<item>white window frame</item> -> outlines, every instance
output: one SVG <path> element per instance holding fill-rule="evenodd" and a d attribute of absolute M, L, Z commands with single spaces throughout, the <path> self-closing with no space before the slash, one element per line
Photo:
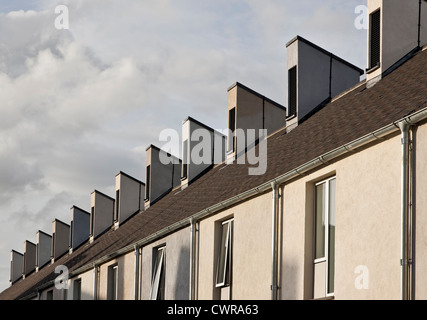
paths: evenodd
<path fill-rule="evenodd" d="M 233 233 L 234 219 L 229 219 L 221 223 L 221 235 L 219 239 L 219 247 L 217 259 L 217 266 L 216 271 L 215 286 L 218 288 L 229 286 L 231 285 L 232 260 L 233 240 Z M 223 239 L 223 229 L 225 226 L 228 228 L 225 236 L 226 238 L 224 242 L 225 246 L 226 247 L 222 247 Z M 220 265 L 222 256 L 224 256 L 223 263 L 225 264 L 221 267 Z M 220 270 L 223 270 L 223 274 L 220 276 Z M 229 272 L 229 276 L 227 280 L 227 272 Z M 227 250 L 224 252 L 223 250 Z"/>
<path fill-rule="evenodd" d="M 315 265 L 323 262 L 326 264 L 325 281 L 325 297 L 329 297 L 334 296 L 334 291 L 329 293 L 329 269 L 328 271 L 329 263 L 329 236 L 330 204 L 330 182 L 334 179 L 336 183 L 336 177 L 334 176 L 327 179 L 321 181 L 315 184 L 314 209 L 314 242 L 313 258 L 314 262 L 313 268 L 315 268 Z M 317 242 L 316 233 L 316 214 L 317 200 L 316 187 L 325 184 L 325 191 L 324 195 L 323 202 L 325 213 L 325 219 L 324 223 L 325 227 L 324 234 L 324 256 L 316 259 L 316 252 Z M 336 187 L 335 189 L 335 196 L 336 194 Z M 335 262 L 335 256 L 334 258 L 334 264 Z"/>
<path fill-rule="evenodd" d="M 166 271 L 164 269 L 166 258 L 166 246 L 162 246 L 162 247 L 157 248 L 155 257 L 154 255 L 153 255 L 156 260 L 153 270 L 152 282 L 150 298 L 152 300 L 157 300 L 160 287 L 162 273 Z"/>

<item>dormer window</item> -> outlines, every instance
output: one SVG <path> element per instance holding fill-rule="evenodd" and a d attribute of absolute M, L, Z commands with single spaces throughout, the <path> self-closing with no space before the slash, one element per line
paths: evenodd
<path fill-rule="evenodd" d="M 119 219 L 120 203 L 120 189 L 119 189 L 117 190 L 116 191 L 115 208 L 114 216 L 114 220 L 116 223 Z"/>
<path fill-rule="evenodd" d="M 188 175 L 188 162 L 189 164 L 188 157 L 188 153 L 189 141 L 187 140 L 185 140 L 183 144 L 183 157 L 181 173 L 181 179 L 183 180 L 187 179 Z"/>
<path fill-rule="evenodd" d="M 370 41 L 369 48 L 370 52 L 369 57 L 369 69 L 375 68 L 380 66 L 381 39 L 381 10 L 378 10 L 370 14 Z"/>
<path fill-rule="evenodd" d="M 288 117 L 294 116 L 296 115 L 297 107 L 297 67 L 295 66 L 288 70 L 288 83 L 289 81 L 288 88 Z"/>
<path fill-rule="evenodd" d="M 235 151 L 236 143 L 235 138 L 236 140 L 235 134 L 234 134 L 236 130 L 236 109 L 235 107 L 229 110 L 229 118 L 228 127 L 230 134 L 228 142 L 228 152 L 233 152 Z"/>
<path fill-rule="evenodd" d="M 94 217 L 95 213 L 95 207 L 93 206 L 91 206 L 90 221 L 90 235 L 94 236 L 94 231 L 95 215 Z"/>
<path fill-rule="evenodd" d="M 146 168 L 146 188 L 145 201 L 149 201 L 150 199 L 150 195 L 151 173 L 151 167 L 149 164 Z"/>

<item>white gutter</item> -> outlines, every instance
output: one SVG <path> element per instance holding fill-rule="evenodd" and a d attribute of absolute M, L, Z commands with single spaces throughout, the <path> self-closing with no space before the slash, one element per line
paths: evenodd
<path fill-rule="evenodd" d="M 405 121 L 409 124 L 415 124 L 423 120 L 427 119 L 427 108 L 424 108 L 397 121 L 337 148 L 322 155 L 288 172 L 258 186 L 203 210 L 189 217 L 175 223 L 151 235 L 101 258 L 98 259 L 69 273 L 70 277 L 75 276 L 118 256 L 131 252 L 135 246 L 142 246 L 154 241 L 159 238 L 185 227 L 189 227 L 189 219 L 196 221 L 209 216 L 232 205 L 234 205 L 257 194 L 265 192 L 271 189 L 271 184 L 275 183 L 279 185 L 303 175 L 309 171 L 328 163 L 337 158 L 352 152 L 377 140 L 380 140 L 391 134 L 395 133 L 399 131 L 398 124 Z M 425 100 L 419 107 L 427 103 Z"/>

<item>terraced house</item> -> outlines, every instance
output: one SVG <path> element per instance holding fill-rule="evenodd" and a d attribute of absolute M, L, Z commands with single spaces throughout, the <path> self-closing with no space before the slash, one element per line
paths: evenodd
<path fill-rule="evenodd" d="M 238 82 L 228 88 L 228 108 L 224 108 L 224 117 L 228 116 L 229 130 L 226 136 L 190 117 L 183 122 L 183 159 L 174 158 L 154 145 L 147 148 L 146 181 L 142 182 L 120 171 L 116 177 L 116 195 L 109 196 L 96 191 L 91 194 L 91 209 L 71 208 L 71 223 L 54 220 L 52 236 L 39 231 L 36 244 L 27 243 L 23 253 L 13 250 L 11 254 L 11 286 L 0 294 L 0 299 L 126 299 L 130 300 L 175 299 L 427 299 L 427 196 L 427 125 L 427 2 L 416 0 L 368 0 L 369 15 L 367 69 L 363 70 L 299 36 L 287 42 L 287 107 L 283 106 Z M 198 146 L 191 137 L 201 128 L 212 143 L 205 150 L 211 159 L 210 163 L 194 161 L 193 155 Z M 257 129 L 250 144 L 237 133 Z M 251 169 L 266 164 L 263 174 L 251 174 Z M 63 279 L 58 271 L 65 266 L 68 273 Z M 161 161 L 162 156 L 173 160 L 168 165 Z"/>

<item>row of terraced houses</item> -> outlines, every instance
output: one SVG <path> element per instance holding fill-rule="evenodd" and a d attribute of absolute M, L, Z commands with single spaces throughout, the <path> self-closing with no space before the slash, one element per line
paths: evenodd
<path fill-rule="evenodd" d="M 182 122 L 182 159 L 176 158 L 153 144 L 146 149 L 146 181 L 142 182 L 121 171 L 115 177 L 116 194 L 107 195 L 95 190 L 91 195 L 91 207 L 87 210 L 71 206 L 71 222 L 53 221 L 51 234 L 38 230 L 35 243 L 26 240 L 23 250 L 11 250 L 10 286 L 0 294 L 0 299 L 79 300 L 136 300 L 165 299 L 169 300 L 254 299 L 427 299 L 427 180 L 423 178 L 427 172 L 427 2 L 419 0 L 368 0 L 367 65 L 363 70 L 298 35 L 287 43 L 287 107 L 238 82 L 228 88 L 228 108 L 223 111 L 228 118 L 229 130 L 225 135 L 190 117 Z M 209 144 L 204 144 L 203 155 L 212 161 L 196 161 L 192 155 L 200 153 L 200 144 L 192 137 L 201 131 Z M 236 132 L 248 133 L 252 128 L 258 133 L 249 143 Z M 262 164 L 266 164 L 260 175 L 250 173 Z"/>

